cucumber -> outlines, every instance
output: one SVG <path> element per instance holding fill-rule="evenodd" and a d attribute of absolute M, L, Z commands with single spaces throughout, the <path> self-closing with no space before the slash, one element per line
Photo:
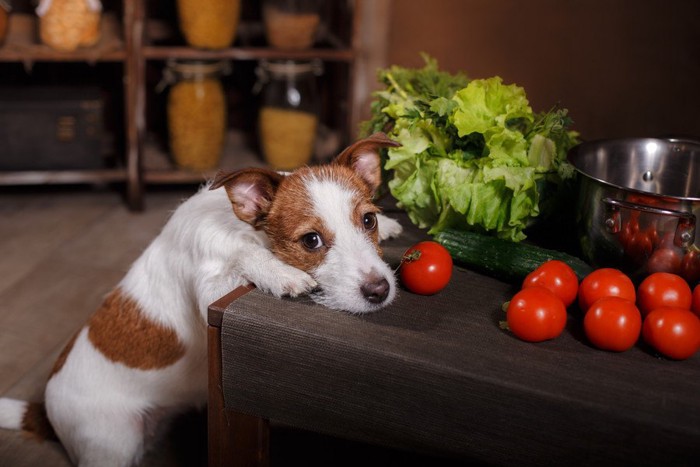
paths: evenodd
<path fill-rule="evenodd" d="M 485 274 L 507 281 L 521 280 L 528 274 L 546 261 L 556 259 L 564 262 L 571 266 L 580 281 L 594 269 L 582 260 L 566 253 L 536 246 L 531 244 L 517 243 L 473 232 L 448 229 L 440 232 L 435 235 L 434 239 L 448 250 L 456 263 Z"/>

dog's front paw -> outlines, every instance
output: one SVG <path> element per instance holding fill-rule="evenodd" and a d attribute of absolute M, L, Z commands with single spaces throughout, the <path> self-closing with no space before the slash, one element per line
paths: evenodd
<path fill-rule="evenodd" d="M 285 264 L 279 264 L 276 268 L 271 268 L 265 278 L 257 282 L 256 286 L 260 289 L 277 297 L 287 296 L 294 297 L 307 293 L 317 287 L 317 282 L 308 274 L 301 270 Z"/>
<path fill-rule="evenodd" d="M 399 222 L 395 220 L 385 216 L 379 213 L 377 216 L 378 223 L 378 227 L 379 239 L 381 241 L 391 238 L 398 237 L 402 233 L 403 229 Z"/>

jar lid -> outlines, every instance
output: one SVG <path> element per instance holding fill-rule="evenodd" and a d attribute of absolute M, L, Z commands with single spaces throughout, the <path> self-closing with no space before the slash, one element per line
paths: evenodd
<path fill-rule="evenodd" d="M 156 92 L 161 92 L 168 86 L 173 84 L 182 79 L 189 80 L 197 80 L 207 78 L 212 78 L 231 73 L 231 63 L 227 60 L 180 60 L 174 59 L 168 61 L 163 71 L 162 78 L 156 87 Z"/>
<path fill-rule="evenodd" d="M 323 72 L 323 63 L 319 60 L 315 60 L 302 62 L 291 60 L 270 61 L 262 59 L 259 63 L 255 70 L 257 78 L 252 90 L 254 94 L 259 93 L 264 85 L 270 81 L 270 74 L 276 78 L 283 77 L 293 77 L 305 73 L 312 73 L 316 76 L 320 76 Z"/>
<path fill-rule="evenodd" d="M 168 68 L 182 77 L 186 78 L 202 76 L 209 77 L 230 72 L 230 62 L 223 60 L 212 61 L 202 60 L 170 60 L 167 64 Z"/>
<path fill-rule="evenodd" d="M 298 74 L 311 72 L 317 75 L 322 74 L 323 70 L 322 62 L 319 60 L 308 61 L 304 62 L 291 60 L 271 61 L 265 60 L 261 60 L 260 67 L 264 70 L 276 75 L 282 75 L 293 76 Z"/>
<path fill-rule="evenodd" d="M 35 10 L 36 16 L 42 17 L 49 11 L 52 5 L 54 0 L 39 0 L 39 3 Z M 85 2 L 87 6 L 89 11 L 96 13 L 102 11 L 102 0 L 86 0 Z M 0 4 L 4 1 L 0 0 Z"/>

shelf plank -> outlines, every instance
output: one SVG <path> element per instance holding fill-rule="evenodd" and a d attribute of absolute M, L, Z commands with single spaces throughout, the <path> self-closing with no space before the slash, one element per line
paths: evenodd
<path fill-rule="evenodd" d="M 100 169 L 98 170 L 63 170 L 59 171 L 55 170 L 29 171 L 0 171 L 0 186 L 23 185 L 73 184 L 94 183 L 103 183 L 122 182 L 126 181 L 126 171 L 123 169 Z"/>
<path fill-rule="evenodd" d="M 40 42 L 38 36 L 38 18 L 30 14 L 10 14 L 6 40 L 0 50 L 0 62 L 22 62 L 29 65 L 33 62 L 38 61 L 67 62 L 86 62 L 90 63 L 103 62 L 119 62 L 126 59 L 126 53 L 120 20 L 113 13 L 107 12 L 102 16 L 101 35 L 99 42 L 91 47 L 81 48 L 72 52 L 63 52 L 55 50 Z"/>
<path fill-rule="evenodd" d="M 233 47 L 225 49 L 213 50 L 196 49 L 185 46 L 145 46 L 142 53 L 146 59 L 156 60 L 179 59 L 204 59 L 219 60 L 223 59 L 240 60 L 280 59 L 299 60 L 309 60 L 318 59 L 326 61 L 352 62 L 355 58 L 354 52 L 350 49 L 323 49 L 319 48 L 300 50 L 288 50 L 265 47 Z"/>

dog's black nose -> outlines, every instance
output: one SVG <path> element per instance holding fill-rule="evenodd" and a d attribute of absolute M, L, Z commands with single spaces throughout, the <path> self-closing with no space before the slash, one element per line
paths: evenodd
<path fill-rule="evenodd" d="M 364 297 L 371 303 L 377 304 L 383 302 L 388 296 L 390 286 L 388 282 L 385 278 L 381 277 L 381 278 L 369 281 L 361 286 L 361 290 Z"/>

